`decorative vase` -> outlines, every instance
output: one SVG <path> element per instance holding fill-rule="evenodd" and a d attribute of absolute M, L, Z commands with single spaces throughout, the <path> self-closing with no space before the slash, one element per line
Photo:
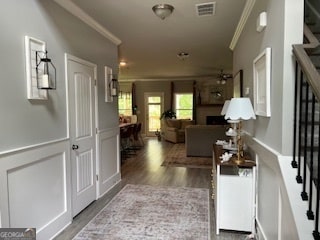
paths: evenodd
<path fill-rule="evenodd" d="M 161 134 L 158 130 L 157 128 L 157 132 L 156 130 L 155 134 L 157 137 L 158 141 L 161 141 Z"/>

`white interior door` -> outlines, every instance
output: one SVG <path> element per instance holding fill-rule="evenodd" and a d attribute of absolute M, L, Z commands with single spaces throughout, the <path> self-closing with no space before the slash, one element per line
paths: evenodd
<path fill-rule="evenodd" d="M 96 65 L 92 64 L 80 59 L 68 55 L 67 60 L 69 108 L 69 128 L 71 144 L 72 191 L 72 204 L 73 216 L 77 215 L 83 209 L 96 199 L 96 176 L 95 125 L 95 79 Z"/>
<path fill-rule="evenodd" d="M 161 128 L 160 116 L 163 111 L 163 102 L 164 94 L 160 92 L 161 93 L 145 93 L 145 104 L 146 110 L 145 108 L 146 118 L 146 131 L 145 131 L 147 136 L 155 136 L 155 132 L 158 130 L 159 132 Z"/>

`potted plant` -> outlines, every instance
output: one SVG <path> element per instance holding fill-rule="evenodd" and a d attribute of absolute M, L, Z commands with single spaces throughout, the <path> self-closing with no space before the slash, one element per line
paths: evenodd
<path fill-rule="evenodd" d="M 158 141 L 161 141 L 161 134 L 159 130 L 157 128 L 157 132 L 156 130 L 155 134 L 157 137 Z"/>
<path fill-rule="evenodd" d="M 176 117 L 176 113 L 171 109 L 164 111 L 161 115 L 160 119 L 167 118 L 171 119 L 175 119 Z"/>

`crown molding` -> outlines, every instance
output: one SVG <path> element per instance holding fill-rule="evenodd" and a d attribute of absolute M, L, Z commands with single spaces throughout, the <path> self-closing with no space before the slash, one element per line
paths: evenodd
<path fill-rule="evenodd" d="M 121 45 L 121 40 L 114 35 L 100 24 L 91 17 L 86 13 L 79 7 L 70 0 L 54 0 L 54 1 L 66 10 L 72 14 L 77 17 L 92 28 L 98 32 L 106 38 L 112 42 L 117 45 Z"/>
<path fill-rule="evenodd" d="M 229 48 L 233 51 L 243 30 L 244 27 L 249 16 L 250 15 L 256 0 L 247 0 L 245 5 L 241 16 L 235 32 L 231 42 Z"/>

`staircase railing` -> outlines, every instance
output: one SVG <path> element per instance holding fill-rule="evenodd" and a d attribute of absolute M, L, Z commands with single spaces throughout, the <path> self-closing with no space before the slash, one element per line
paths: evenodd
<path fill-rule="evenodd" d="M 319 220 L 320 214 L 319 210 L 320 190 L 320 185 L 317 180 L 320 179 L 320 164 L 318 164 L 320 157 L 320 143 L 319 139 L 320 133 L 320 76 L 310 57 L 319 45 L 319 41 L 313 34 L 306 24 L 304 27 L 305 44 L 297 45 L 293 45 L 293 52 L 296 59 L 295 84 L 295 98 L 294 121 L 293 159 L 292 162 L 292 167 L 297 168 L 297 174 L 296 179 L 298 183 L 302 185 L 301 197 L 303 201 L 308 201 L 308 209 L 306 209 L 306 215 L 309 220 L 314 220 L 314 229 L 313 233 L 314 239 L 320 239 L 319 226 Z"/>

